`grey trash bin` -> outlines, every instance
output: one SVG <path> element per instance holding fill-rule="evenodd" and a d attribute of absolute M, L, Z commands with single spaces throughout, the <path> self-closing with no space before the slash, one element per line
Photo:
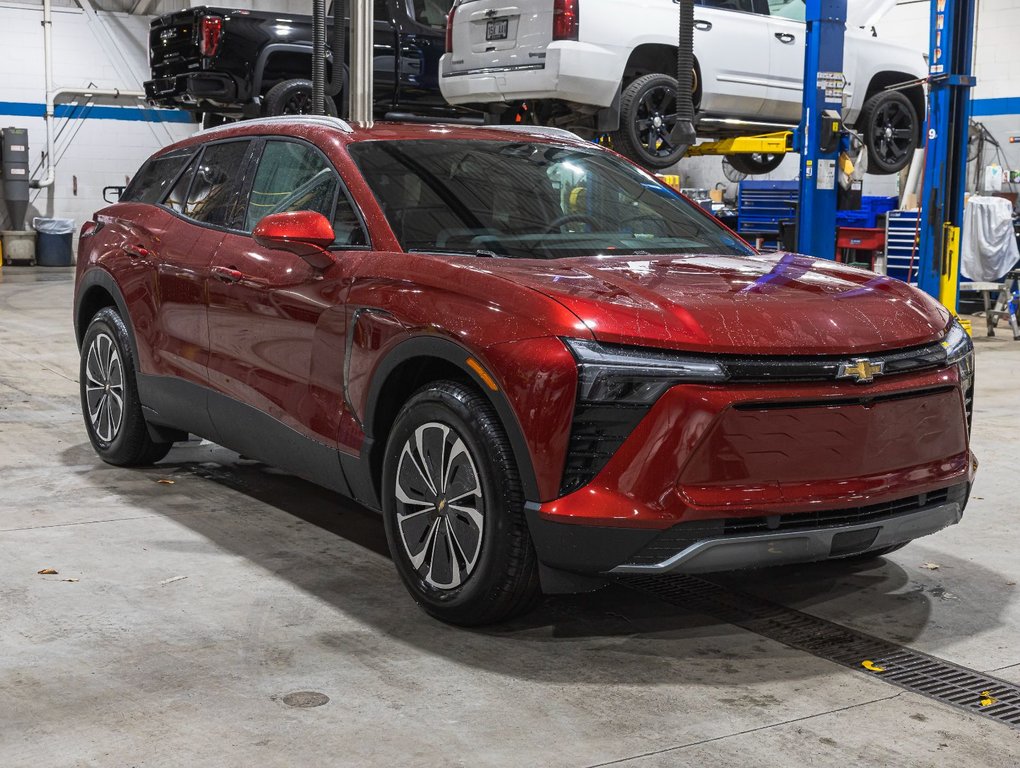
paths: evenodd
<path fill-rule="evenodd" d="M 49 266 L 54 267 L 71 266 L 73 262 L 72 240 L 75 222 L 71 219 L 35 217 L 33 221 L 33 228 L 38 232 L 38 238 L 36 244 L 36 262 L 38 266 Z"/>

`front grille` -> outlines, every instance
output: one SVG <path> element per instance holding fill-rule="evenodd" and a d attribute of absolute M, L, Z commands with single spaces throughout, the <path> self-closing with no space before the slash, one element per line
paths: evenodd
<path fill-rule="evenodd" d="M 880 523 L 890 519 L 951 501 L 963 504 L 966 494 L 966 483 L 878 504 L 859 507 L 801 513 L 718 519 L 679 524 L 665 531 L 629 559 L 629 565 L 653 565 L 664 561 L 700 541 L 731 536 L 742 536 L 766 533 L 858 525 L 870 523 Z"/>
<path fill-rule="evenodd" d="M 723 535 L 743 535 L 752 533 L 855 525 L 884 520 L 898 515 L 916 511 L 926 506 L 945 503 L 949 497 L 949 488 L 880 504 L 855 508 L 770 516 L 729 518 L 724 521 Z"/>
<path fill-rule="evenodd" d="M 884 363 L 884 376 L 935 369 L 945 365 L 946 355 L 941 343 L 937 342 L 923 346 L 890 352 L 857 355 L 784 357 L 778 356 L 715 358 L 722 362 L 729 376 L 729 381 L 754 383 L 769 382 L 795 382 L 835 380 L 840 365 L 861 356 L 873 363 Z"/>

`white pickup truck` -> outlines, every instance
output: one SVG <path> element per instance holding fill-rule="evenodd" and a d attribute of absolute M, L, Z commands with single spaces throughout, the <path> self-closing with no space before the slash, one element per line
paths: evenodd
<path fill-rule="evenodd" d="M 447 51 L 440 63 L 440 87 L 448 102 L 483 109 L 499 122 L 533 122 L 564 127 L 587 136 L 611 134 L 614 147 L 646 167 L 665 168 L 676 162 L 685 149 L 670 145 L 669 134 L 675 120 L 678 7 L 674 0 L 457 0 L 448 16 Z M 694 30 L 694 97 L 700 137 L 718 137 L 797 125 L 801 114 L 806 29 L 804 0 L 696 0 Z M 868 148 L 870 173 L 893 173 L 906 166 L 921 139 L 926 96 L 919 81 L 928 75 L 923 53 L 880 41 L 870 24 L 896 0 L 850 0 L 843 67 L 846 79 L 844 120 L 861 134 Z M 778 165 L 783 156 L 734 156 L 729 161 L 744 173 L 764 173 Z M 890 86 L 911 82 L 911 86 L 889 90 Z"/>

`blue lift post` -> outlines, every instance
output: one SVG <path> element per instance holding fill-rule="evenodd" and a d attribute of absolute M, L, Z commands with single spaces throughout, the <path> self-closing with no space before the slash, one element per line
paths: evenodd
<path fill-rule="evenodd" d="M 977 80 L 972 76 L 973 40 L 977 0 L 932 0 L 929 66 L 928 126 L 921 205 L 917 277 L 919 287 L 955 312 L 958 293 L 959 259 L 959 237 L 963 219 L 970 109 L 970 90 Z"/>
<path fill-rule="evenodd" d="M 800 154 L 800 183 L 797 234 L 799 252 L 819 258 L 835 260 L 838 162 L 842 129 L 843 90 L 845 85 L 843 70 L 844 38 L 848 0 L 806 0 L 807 45 L 805 58 L 802 123 L 795 133 L 794 147 Z"/>

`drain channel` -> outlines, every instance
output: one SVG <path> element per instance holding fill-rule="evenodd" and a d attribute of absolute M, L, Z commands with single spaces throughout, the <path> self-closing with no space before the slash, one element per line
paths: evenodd
<path fill-rule="evenodd" d="M 943 703 L 989 718 L 1020 729 L 1020 686 L 999 679 L 766 600 L 734 591 L 696 577 L 679 575 L 668 576 L 623 576 L 618 583 L 674 605 L 700 612 L 802 651 L 869 675 Z"/>

